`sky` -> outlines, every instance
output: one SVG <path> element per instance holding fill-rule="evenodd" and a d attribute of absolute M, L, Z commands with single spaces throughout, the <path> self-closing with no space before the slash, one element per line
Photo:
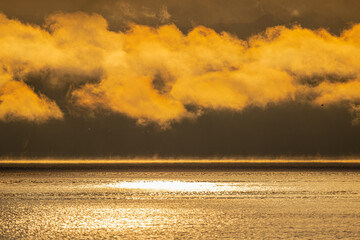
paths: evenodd
<path fill-rule="evenodd" d="M 146 0 L 126 1 L 118 0 L 90 1 L 1 0 L 0 8 L 0 157 L 104 158 L 113 157 L 197 157 L 201 158 L 242 157 L 348 157 L 360 155 L 360 30 L 360 1 L 320 0 L 309 1 L 263 0 L 232 0 L 226 1 L 208 0 L 182 1 Z"/>

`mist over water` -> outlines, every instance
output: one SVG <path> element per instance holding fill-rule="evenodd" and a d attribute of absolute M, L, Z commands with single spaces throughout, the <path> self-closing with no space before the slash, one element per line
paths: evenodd
<path fill-rule="evenodd" d="M 155 238 L 208 239 L 231 238 L 262 239 L 268 238 L 303 239 L 332 239 L 337 238 L 360 239 L 360 180 L 358 171 L 248 171 L 237 171 L 141 171 L 4 171 L 0 173 L 0 239 L 24 238 L 31 239 L 52 239 L 56 238 L 79 239 L 93 238 L 102 239 L 144 239 Z"/>

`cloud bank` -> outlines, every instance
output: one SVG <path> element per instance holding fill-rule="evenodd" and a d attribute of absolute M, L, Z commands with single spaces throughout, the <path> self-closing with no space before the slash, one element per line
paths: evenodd
<path fill-rule="evenodd" d="M 77 12 L 72 14 L 58 13 L 48 17 L 45 26 L 29 25 L 0 14 L 0 119 L 4 121 L 23 119 L 38 122 L 43 122 L 50 119 L 63 119 L 64 113 L 69 114 L 88 112 L 96 115 L 100 111 L 108 111 L 123 114 L 140 122 L 155 122 L 163 125 L 185 118 L 195 118 L 205 109 L 240 111 L 249 106 L 258 106 L 263 107 L 285 101 L 299 101 L 314 105 L 325 106 L 335 104 L 345 104 L 355 115 L 354 123 L 358 122 L 360 93 L 360 23 L 342 32 L 341 36 L 335 36 L 322 29 L 315 31 L 296 26 L 290 28 L 279 26 L 267 29 L 264 33 L 253 36 L 246 40 L 242 40 L 225 32 L 218 33 L 209 28 L 198 26 L 185 35 L 173 24 L 154 27 L 132 24 L 127 31 L 120 32 L 109 31 L 107 21 L 100 15 Z M 55 91 L 61 91 L 67 86 L 66 94 L 63 96 L 67 105 L 74 110 L 66 112 L 66 108 L 60 109 L 55 99 L 33 86 L 29 76 L 43 73 L 50 72 L 42 83 Z"/>

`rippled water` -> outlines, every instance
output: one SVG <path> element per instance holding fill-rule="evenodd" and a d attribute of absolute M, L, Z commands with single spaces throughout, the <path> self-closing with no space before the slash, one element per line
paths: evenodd
<path fill-rule="evenodd" d="M 360 239 L 360 172 L 280 172 L 273 171 L 231 172 L 67 172 L 4 172 L 0 173 L 0 239 L 92 239 L 145 239 L 149 238 L 178 239 L 209 239 L 232 238 L 262 239 L 266 238 L 307 239 Z"/>

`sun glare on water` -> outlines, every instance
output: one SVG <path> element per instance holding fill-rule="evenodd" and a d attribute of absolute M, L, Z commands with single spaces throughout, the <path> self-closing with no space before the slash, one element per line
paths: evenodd
<path fill-rule="evenodd" d="M 171 191 L 192 192 L 209 192 L 230 191 L 234 189 L 232 185 L 208 182 L 197 182 L 175 181 L 162 181 L 156 180 L 158 181 L 126 181 L 108 184 L 105 186 L 109 187 L 123 189 L 135 189 L 144 190 L 167 191 Z"/>

